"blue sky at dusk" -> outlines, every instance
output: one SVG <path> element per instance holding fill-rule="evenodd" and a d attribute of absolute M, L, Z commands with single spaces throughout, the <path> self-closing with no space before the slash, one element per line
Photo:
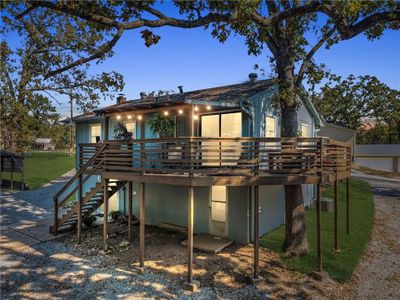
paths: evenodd
<path fill-rule="evenodd" d="M 263 54 L 257 57 L 248 55 L 246 46 L 243 37 L 231 35 L 227 42 L 222 44 L 211 36 L 210 31 L 199 28 L 187 30 L 169 27 L 154 29 L 155 33 L 160 35 L 161 39 L 157 45 L 147 48 L 140 36 L 141 29 L 133 31 L 126 31 L 114 49 L 115 55 L 99 65 L 93 63 L 90 72 L 94 73 L 116 71 L 122 74 L 125 80 L 125 87 L 123 92 L 128 99 L 137 99 L 141 91 L 148 92 L 162 90 L 177 90 L 177 85 L 183 85 L 185 91 L 241 82 L 248 80 L 248 74 L 254 71 L 253 67 L 256 63 L 261 67 L 269 68 L 268 57 L 269 52 L 266 48 Z M 386 31 L 380 39 L 370 42 L 362 35 L 347 41 L 343 41 L 328 50 L 322 49 L 314 56 L 317 62 L 324 62 L 333 73 L 343 76 L 353 75 L 373 75 L 393 88 L 400 89 L 400 31 Z M 55 104 L 59 112 L 65 116 L 68 112 L 69 108 L 66 97 L 56 96 L 62 105 Z M 110 105 L 116 102 L 102 100 L 100 106 Z M 16 43 L 15 36 L 11 38 L 11 44 Z M 169 6 L 167 10 L 173 9 Z"/>
<path fill-rule="evenodd" d="M 114 56 L 99 66 L 94 66 L 93 71 L 117 71 L 124 75 L 125 83 L 124 92 L 128 99 L 137 99 L 141 91 L 149 92 L 157 90 L 177 90 L 177 85 L 183 85 L 185 91 L 246 81 L 249 73 L 253 71 L 254 64 L 268 67 L 267 56 L 270 52 L 266 49 L 263 55 L 257 57 L 248 55 L 243 37 L 237 36 L 231 36 L 225 44 L 221 44 L 217 40 L 212 38 L 209 32 L 203 29 L 196 29 L 188 30 L 172 28 L 161 28 L 154 31 L 162 36 L 158 44 L 149 48 L 145 47 L 139 31 L 127 32 L 116 46 Z M 315 57 L 318 62 L 324 62 L 332 72 L 344 76 L 351 74 L 360 75 L 368 74 L 377 76 L 381 80 L 393 88 L 400 89 L 400 32 L 388 31 L 380 39 L 370 42 L 363 36 L 359 36 L 351 40 L 342 42 L 334 46 L 329 50 L 321 49 Z M 109 102 L 102 102 L 102 106 L 113 103 Z"/>

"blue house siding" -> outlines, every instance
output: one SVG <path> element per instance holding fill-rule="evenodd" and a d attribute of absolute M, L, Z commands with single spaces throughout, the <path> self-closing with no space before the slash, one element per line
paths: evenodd
<path fill-rule="evenodd" d="M 182 226 L 187 226 L 187 187 L 148 183 L 146 187 L 146 224 L 156 225 L 162 222 L 170 223 Z M 252 240 L 253 203 L 249 196 L 249 187 L 227 187 L 228 203 L 228 237 L 239 243 L 247 243 Z M 271 105 L 271 96 L 277 92 L 277 86 L 272 86 L 264 91 L 249 97 L 249 114 L 242 111 L 242 136 L 257 137 L 265 137 L 266 116 L 278 116 L 276 130 L 277 136 L 280 136 L 281 121 L 279 117 L 279 112 Z M 284 186 L 260 186 L 260 235 L 264 234 L 283 224 L 284 224 Z M 210 215 L 210 187 L 195 187 L 195 233 L 209 233 L 210 229 L 209 219 Z M 312 115 L 305 106 L 300 105 L 298 112 L 299 131 L 302 122 L 309 124 L 311 131 L 311 136 L 315 136 L 316 130 L 316 125 Z M 157 138 L 158 136 L 151 131 L 149 124 L 151 113 L 143 115 L 144 120 L 136 122 L 136 138 L 141 139 L 141 127 L 145 126 L 145 138 Z M 90 124 L 101 122 L 97 121 L 89 123 L 78 123 L 76 132 L 77 138 L 77 143 L 89 143 Z M 122 189 L 111 201 L 116 201 L 121 212 L 127 214 L 127 191 Z M 139 184 L 134 183 L 133 213 L 139 217 L 139 197 L 140 193 Z M 307 206 L 314 196 L 313 191 L 313 185 L 303 187 L 304 202 Z M 109 127 L 108 136 L 110 140 L 114 139 L 114 129 L 117 122 L 123 122 L 127 120 L 118 121 L 115 116 L 109 118 Z M 179 123 L 184 127 L 177 130 L 179 136 L 188 136 L 188 120 Z M 96 181 L 96 175 L 83 186 L 86 192 Z M 197 136 L 199 131 L 199 122 L 195 122 L 194 127 Z"/>

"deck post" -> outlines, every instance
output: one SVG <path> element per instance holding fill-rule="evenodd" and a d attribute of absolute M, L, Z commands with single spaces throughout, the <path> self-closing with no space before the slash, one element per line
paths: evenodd
<path fill-rule="evenodd" d="M 145 184 L 143 181 L 141 184 L 141 189 L 140 208 L 140 238 L 139 242 L 140 252 L 140 267 L 143 268 L 144 266 L 144 261 L 145 241 Z"/>
<path fill-rule="evenodd" d="M 184 289 L 194 293 L 199 287 L 199 282 L 193 279 L 193 235 L 194 229 L 193 231 L 194 225 L 194 187 L 189 185 L 188 190 L 188 241 L 187 245 L 188 249 L 188 260 L 187 281 L 184 286 Z"/>
<path fill-rule="evenodd" d="M 103 134 L 103 140 L 108 140 L 109 123 L 109 121 L 110 117 L 105 117 L 104 119 Z"/>
<path fill-rule="evenodd" d="M 335 180 L 334 183 L 334 250 L 335 252 L 339 252 L 341 250 L 339 250 L 338 231 L 338 180 Z"/>
<path fill-rule="evenodd" d="M 193 257 L 193 226 L 194 212 L 193 214 L 194 206 L 194 201 L 193 188 L 191 185 L 188 189 L 188 268 L 187 281 L 188 283 L 192 283 L 192 279 Z"/>
<path fill-rule="evenodd" d="M 82 223 L 82 187 L 82 175 L 80 175 L 78 179 L 78 186 L 79 184 L 78 193 L 78 211 L 77 230 L 77 234 L 78 244 L 82 243 L 81 242 Z"/>
<path fill-rule="evenodd" d="M 129 192 L 128 201 L 128 241 L 131 242 L 132 240 L 132 211 L 133 193 L 133 182 L 131 181 L 129 181 L 128 194 Z"/>
<path fill-rule="evenodd" d="M 350 230 L 350 179 L 348 176 L 346 179 L 346 233 L 349 234 Z"/>
<path fill-rule="evenodd" d="M 257 185 L 255 186 L 254 187 L 254 279 L 259 279 L 259 186 Z"/>
<path fill-rule="evenodd" d="M 108 251 L 108 208 L 109 204 L 108 193 L 108 179 L 103 179 L 103 192 L 104 190 L 103 197 L 103 203 L 104 207 L 103 214 L 104 212 L 103 227 L 103 235 L 104 251 Z"/>
<path fill-rule="evenodd" d="M 321 234 L 321 183 L 317 184 L 317 189 L 316 210 L 316 214 L 317 220 L 316 218 L 317 228 L 317 271 L 321 273 L 322 271 L 322 252 L 321 243 L 322 239 Z"/>

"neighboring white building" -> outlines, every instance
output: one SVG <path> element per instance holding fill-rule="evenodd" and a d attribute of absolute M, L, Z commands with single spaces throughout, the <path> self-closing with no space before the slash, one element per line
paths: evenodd
<path fill-rule="evenodd" d="M 52 138 L 38 138 L 34 140 L 36 141 L 35 142 L 33 146 L 34 149 L 47 150 L 53 150 L 55 149 L 55 145 L 51 139 Z"/>
<path fill-rule="evenodd" d="M 325 123 L 324 126 L 322 126 L 318 132 L 318 136 L 326 137 L 351 144 L 352 146 L 352 156 L 354 162 L 354 149 L 356 145 L 356 130 L 354 130 L 344 127 L 329 123 Z"/>
<path fill-rule="evenodd" d="M 367 144 L 365 145 L 356 145 L 355 152 L 355 163 L 361 166 L 392 172 L 399 172 L 400 168 L 400 144 Z"/>

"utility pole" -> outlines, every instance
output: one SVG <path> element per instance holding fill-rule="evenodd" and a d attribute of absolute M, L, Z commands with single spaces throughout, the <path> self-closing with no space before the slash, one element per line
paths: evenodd
<path fill-rule="evenodd" d="M 69 143 L 69 151 L 70 159 L 73 155 L 73 148 L 72 133 L 73 125 L 72 121 L 73 115 L 73 100 L 71 96 L 70 97 L 70 119 L 69 124 L 70 128 Z"/>

